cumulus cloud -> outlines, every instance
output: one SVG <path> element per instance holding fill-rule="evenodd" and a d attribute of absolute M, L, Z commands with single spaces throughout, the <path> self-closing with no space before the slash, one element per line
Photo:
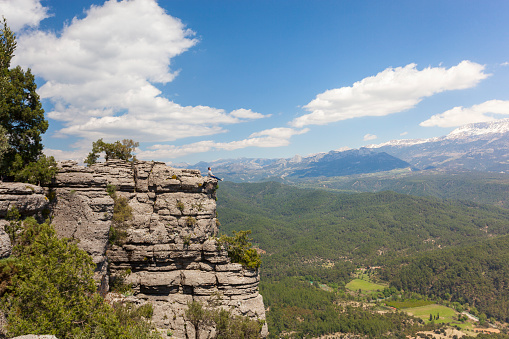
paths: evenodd
<path fill-rule="evenodd" d="M 230 114 L 234 117 L 242 119 L 257 119 L 262 118 L 269 117 L 272 115 L 263 115 L 259 113 L 254 112 L 251 110 L 243 109 L 239 109 L 231 112 Z"/>
<path fill-rule="evenodd" d="M 337 121 L 366 116 L 383 116 L 407 110 L 414 107 L 424 98 L 444 91 L 470 88 L 475 86 L 480 81 L 486 78 L 489 74 L 484 73 L 484 66 L 470 61 L 464 61 L 448 69 L 441 67 L 429 67 L 419 71 L 416 64 L 410 64 L 404 67 L 388 68 L 374 76 L 369 77 L 355 83 L 350 87 L 345 87 L 329 90 L 320 94 L 312 101 L 304 107 L 309 113 L 294 119 L 290 124 L 295 127 L 302 127 L 308 125 L 322 125 Z"/>
<path fill-rule="evenodd" d="M 251 134 L 248 138 L 242 140 L 223 143 L 216 142 L 208 140 L 180 146 L 168 145 L 160 144 L 149 147 L 150 150 L 138 152 L 137 155 L 138 159 L 149 160 L 175 158 L 195 153 L 207 152 L 217 150 L 227 150 L 229 151 L 249 147 L 277 147 L 289 145 L 291 136 L 307 133 L 310 130 L 306 128 L 299 130 L 288 128 L 274 128 Z"/>
<path fill-rule="evenodd" d="M 44 154 L 47 156 L 52 156 L 58 161 L 69 160 L 73 160 L 82 163 L 90 151 L 90 149 L 86 150 L 84 149 L 80 149 L 72 151 L 65 151 L 56 149 L 46 148 L 44 150 Z"/>
<path fill-rule="evenodd" d="M 153 0 L 132 0 L 120 1 L 110 0 L 99 6 L 92 6 L 83 19 L 74 18 L 58 35 L 52 32 L 33 31 L 20 36 L 18 40 L 18 53 L 14 62 L 25 67 L 31 67 L 33 72 L 47 81 L 38 91 L 42 98 L 50 99 L 54 106 L 53 110 L 47 113 L 48 117 L 62 122 L 65 127 L 56 132 L 57 137 L 74 136 L 84 138 L 87 142 L 101 138 L 111 141 L 128 137 L 141 142 L 160 142 L 171 141 L 186 137 L 210 135 L 226 131 L 221 125 L 238 123 L 249 120 L 262 118 L 266 116 L 247 109 L 239 109 L 229 113 L 221 109 L 205 106 L 182 106 L 164 97 L 155 84 L 171 82 L 179 72 L 171 68 L 171 59 L 186 51 L 198 42 L 191 30 L 186 28 L 180 20 L 169 15 Z"/>
<path fill-rule="evenodd" d="M 373 140 L 379 138 L 375 135 L 371 134 L 366 134 L 365 136 L 364 134 L 363 140 L 366 141 Z"/>
<path fill-rule="evenodd" d="M 42 6 L 40 0 L 0 0 L 0 16 L 5 17 L 10 28 L 15 32 L 20 30 L 26 26 L 37 27 L 42 20 L 50 16 L 46 7 Z"/>
<path fill-rule="evenodd" d="M 509 101 L 495 100 L 492 100 L 467 108 L 461 106 L 455 107 L 447 111 L 440 114 L 434 115 L 429 119 L 420 123 L 420 126 L 427 127 L 431 127 L 435 126 L 442 127 L 455 127 L 471 123 L 482 122 L 487 122 L 496 120 L 498 119 L 492 115 L 509 115 Z"/>

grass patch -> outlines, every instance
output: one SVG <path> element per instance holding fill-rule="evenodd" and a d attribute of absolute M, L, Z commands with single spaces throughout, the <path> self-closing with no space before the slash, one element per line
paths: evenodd
<path fill-rule="evenodd" d="M 430 322 L 430 314 L 434 317 L 439 316 L 438 319 L 432 319 L 436 323 L 451 323 L 455 321 L 454 317 L 457 315 L 456 311 L 448 307 L 440 305 L 434 304 L 422 306 L 419 307 L 407 308 L 404 311 L 416 317 L 420 318 L 426 322 Z"/>
<path fill-rule="evenodd" d="M 435 303 L 432 301 L 422 300 L 408 299 L 410 300 L 398 301 L 390 301 L 386 302 L 386 305 L 399 309 L 413 308 L 425 306 L 430 305 Z"/>
<path fill-rule="evenodd" d="M 361 290 L 362 291 L 367 291 L 371 292 L 372 291 L 382 290 L 387 287 L 386 286 L 374 283 L 359 279 L 355 279 L 351 281 L 350 281 L 345 287 L 350 290 L 355 291 Z"/>

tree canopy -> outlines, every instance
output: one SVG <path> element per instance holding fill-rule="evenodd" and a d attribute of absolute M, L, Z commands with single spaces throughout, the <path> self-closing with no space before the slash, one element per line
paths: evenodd
<path fill-rule="evenodd" d="M 89 166 L 96 163 L 101 153 L 105 153 L 105 160 L 114 159 L 118 159 L 128 161 L 137 161 L 136 157 L 132 153 L 134 152 L 135 148 L 139 146 L 139 143 L 134 141 L 130 139 L 124 139 L 121 141 L 116 141 L 112 143 L 105 143 L 102 138 L 92 143 L 92 151 L 88 155 L 84 162 Z"/>
<path fill-rule="evenodd" d="M 10 68 L 16 45 L 15 35 L 8 26 L 4 17 L 2 28 L 0 28 L 0 124 L 5 130 L 8 146 L 0 160 L 0 175 L 12 175 L 12 165 L 18 156 L 24 165 L 38 160 L 42 153 L 43 148 L 41 135 L 46 132 L 49 123 L 45 119 L 39 96 L 36 92 L 37 85 L 30 69 L 24 70 L 19 66 Z"/>
<path fill-rule="evenodd" d="M 96 286 L 93 277 L 95 265 L 89 255 L 84 251 L 78 248 L 75 242 L 69 239 L 58 239 L 52 226 L 45 223 L 40 225 L 32 217 L 21 222 L 21 229 L 17 232 L 12 257 L 0 260 L 0 306 L 7 319 L 7 329 L 9 337 L 27 334 L 52 334 L 60 338 L 119 338 L 154 339 L 160 337 L 146 320 L 151 317 L 152 309 L 150 304 L 139 306 L 115 304 L 111 307 L 96 291 Z"/>

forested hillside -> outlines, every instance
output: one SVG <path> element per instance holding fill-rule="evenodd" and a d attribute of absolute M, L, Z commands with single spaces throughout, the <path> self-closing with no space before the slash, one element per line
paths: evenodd
<path fill-rule="evenodd" d="M 438 324 L 417 322 L 404 312 L 393 313 L 383 306 L 383 299 L 400 300 L 407 298 L 420 298 L 426 304 L 441 303 L 441 307 L 452 306 L 457 310 L 467 310 L 481 316 L 501 320 L 507 320 L 509 272 L 509 211 L 498 207 L 463 201 L 411 196 L 388 191 L 373 193 L 343 194 L 325 190 L 303 189 L 272 182 L 252 184 L 238 184 L 227 182 L 220 184 L 218 195 L 218 214 L 221 232 L 230 233 L 235 230 L 251 229 L 254 244 L 262 250 L 262 259 L 260 291 L 268 308 L 267 317 L 271 337 L 276 338 L 291 332 L 294 337 L 314 336 L 339 332 L 348 332 L 375 338 L 404 337 L 426 329 L 437 329 Z M 370 270 L 372 279 L 389 282 L 392 287 L 365 294 L 358 287 L 352 292 L 348 287 L 353 278 L 353 272 L 364 266 L 379 266 L 378 270 Z M 473 179 L 471 187 L 483 190 L 488 188 L 488 183 L 477 184 Z M 441 180 L 429 183 L 438 187 Z M 457 182 L 466 182 L 468 178 L 464 177 Z M 355 307 L 360 303 L 365 303 L 363 307 Z M 453 189 L 461 192 L 460 186 Z"/>
<path fill-rule="evenodd" d="M 262 274 L 266 275 L 281 274 L 305 263 L 323 263 L 329 261 L 340 263 L 346 259 L 355 263 L 381 264 L 395 255 L 411 255 L 418 252 L 461 245 L 471 244 L 490 237 L 509 233 L 509 211 L 494 207 L 467 202 L 447 201 L 424 197 L 417 197 L 390 192 L 351 194 L 339 194 L 317 190 L 305 190 L 276 183 L 237 184 L 221 183 L 218 198 L 218 211 L 222 232 L 228 233 L 234 230 L 251 229 L 254 243 L 266 252 Z"/>
<path fill-rule="evenodd" d="M 443 299 L 469 304 L 476 307 L 481 313 L 485 313 L 488 318 L 492 317 L 509 322 L 509 235 L 484 241 L 478 244 L 464 247 L 447 249 L 426 253 L 411 259 L 396 260 L 383 270 L 383 278 L 399 289 L 416 292 L 426 295 L 434 295 Z"/>
<path fill-rule="evenodd" d="M 418 196 L 428 196 L 445 199 L 467 200 L 479 203 L 490 204 L 501 207 L 509 208 L 509 175 L 505 173 L 470 172 L 448 173 L 433 171 L 419 171 L 419 172 L 393 173 L 384 173 L 377 175 L 371 175 L 329 178 L 325 178 L 289 183 L 299 187 L 308 188 L 316 188 L 356 193 L 363 192 L 377 192 L 387 190 Z"/>

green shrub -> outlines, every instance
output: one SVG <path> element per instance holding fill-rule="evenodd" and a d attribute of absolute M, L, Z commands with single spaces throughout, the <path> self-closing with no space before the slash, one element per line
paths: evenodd
<path fill-rule="evenodd" d="M 184 244 L 185 246 L 189 246 L 191 242 L 191 235 L 186 235 L 182 237 L 183 239 Z"/>
<path fill-rule="evenodd" d="M 264 321 L 260 320 L 253 320 L 248 317 L 240 316 L 234 316 L 230 310 L 220 309 L 205 309 L 202 303 L 195 301 L 187 303 L 188 308 L 185 312 L 185 319 L 191 323 L 195 330 L 195 338 L 199 338 L 201 329 L 207 326 L 215 326 L 216 332 L 216 338 L 227 339 L 252 339 L 261 338 L 260 334 Z"/>
<path fill-rule="evenodd" d="M 221 235 L 217 240 L 219 245 L 224 247 L 227 251 L 230 258 L 232 262 L 239 263 L 243 266 L 247 268 L 254 269 L 258 269 L 261 264 L 261 259 L 256 249 L 252 248 L 252 245 L 249 241 L 248 235 L 252 233 L 249 229 L 248 231 L 241 231 L 237 232 L 233 231 L 234 236 L 230 237 L 225 235 Z"/>
<path fill-rule="evenodd" d="M 114 196 L 116 196 L 117 187 L 116 186 L 111 184 L 107 184 L 106 188 L 106 192 L 114 199 Z"/>
<path fill-rule="evenodd" d="M 45 223 L 40 225 L 32 217 L 23 221 L 23 227 L 11 257 L 6 260 L 0 260 L 0 273 L 2 280 L 0 291 L 1 296 L 0 305 L 6 316 L 8 337 L 29 334 L 52 334 L 61 339 L 76 338 L 160 338 L 157 334 L 153 333 L 149 323 L 141 317 L 150 314 L 145 310 L 127 312 L 132 317 L 125 317 L 125 312 L 118 309 L 122 306 L 112 307 L 107 304 L 101 296 L 96 293 L 96 285 L 93 277 L 95 265 L 90 256 L 69 239 L 58 239 L 52 226 Z"/>
<path fill-rule="evenodd" d="M 216 326 L 216 332 L 217 338 L 246 339 L 253 339 L 260 338 L 260 333 L 262 329 L 264 322 L 262 319 L 257 321 L 243 316 L 233 316 L 230 310 L 219 309 L 215 311 L 213 315 L 214 322 Z"/>
<path fill-rule="evenodd" d="M 50 183 L 58 171 L 57 164 L 53 156 L 47 157 L 41 154 L 35 162 L 31 162 L 25 165 L 20 154 L 15 154 L 15 160 L 12 165 L 11 175 L 13 175 L 15 180 L 16 181 L 29 183 L 37 185 L 44 185 Z"/>
<path fill-rule="evenodd" d="M 191 216 L 188 216 L 186 219 L 186 225 L 191 227 L 192 226 L 196 225 L 197 222 L 195 218 Z"/>
<path fill-rule="evenodd" d="M 20 220 L 21 218 L 19 211 L 15 205 L 13 205 L 8 211 L 6 215 L 6 219 L 9 220 L 9 224 L 5 226 L 5 231 L 9 236 L 10 240 L 13 245 L 16 243 L 16 238 L 17 234 L 21 229 L 21 224 L 22 224 Z"/>
<path fill-rule="evenodd" d="M 114 201 L 114 207 L 112 219 L 112 224 L 110 228 L 109 239 L 109 244 L 114 244 L 120 246 L 124 244 L 127 238 L 127 232 L 128 222 L 133 219 L 132 210 L 126 197 L 120 196 L 116 193 L 117 188 L 113 185 L 107 185 L 106 192 L 111 196 Z"/>
<path fill-rule="evenodd" d="M 110 276 L 110 280 L 109 284 L 110 288 L 111 291 L 123 294 L 128 294 L 132 293 L 132 285 L 126 282 L 127 277 L 131 274 L 131 271 L 132 270 L 128 269 L 123 271 L 117 273 L 117 274 Z"/>

